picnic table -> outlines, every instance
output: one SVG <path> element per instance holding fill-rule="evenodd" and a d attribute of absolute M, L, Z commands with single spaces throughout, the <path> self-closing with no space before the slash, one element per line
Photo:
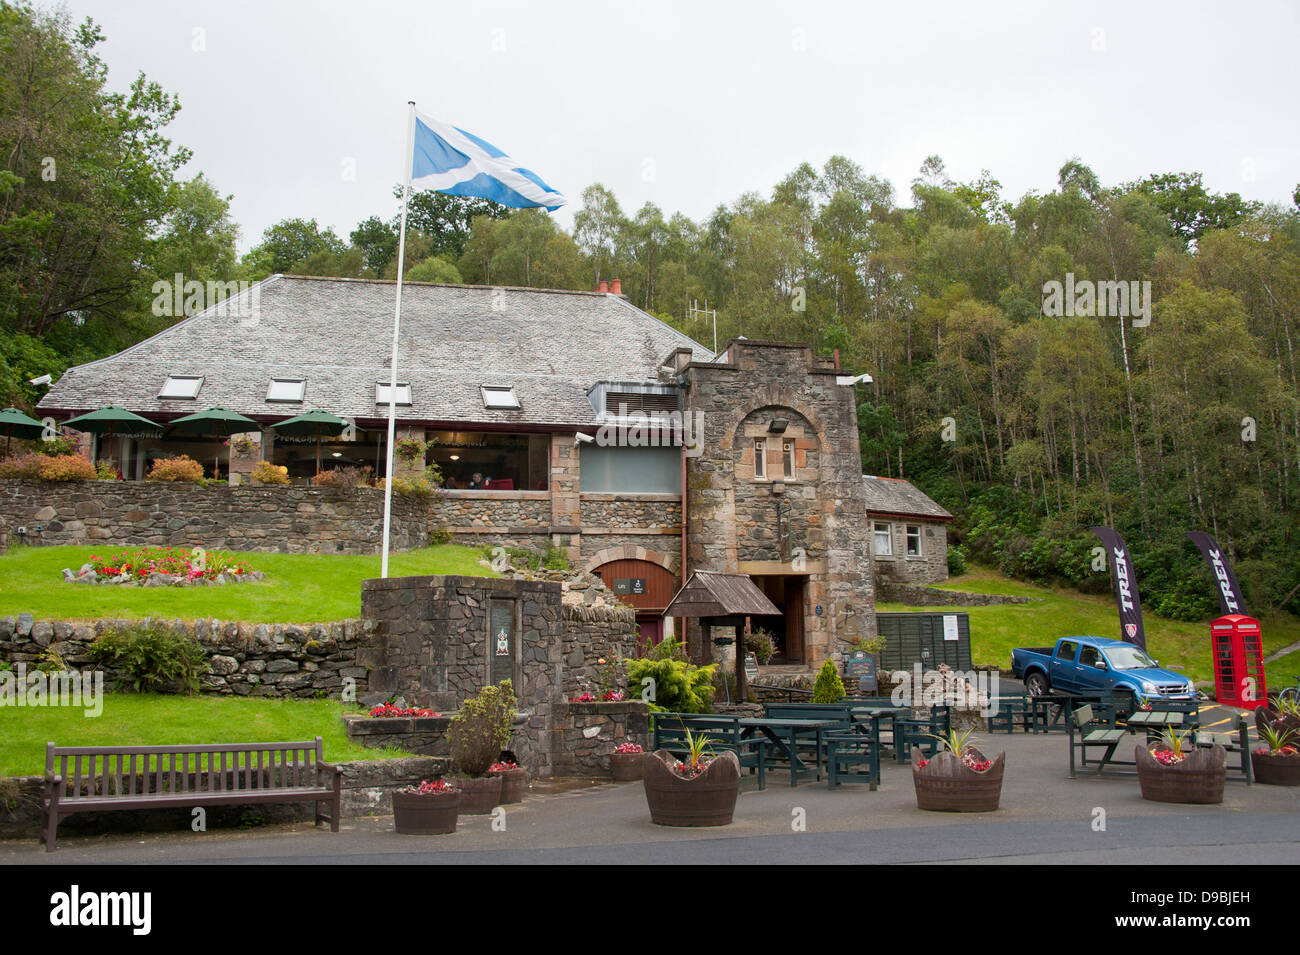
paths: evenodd
<path fill-rule="evenodd" d="M 749 739 L 761 737 L 769 741 L 774 749 L 786 762 L 790 769 L 791 786 L 797 786 L 800 773 L 812 772 L 799 754 L 800 739 L 814 738 L 817 753 L 815 772 L 821 779 L 821 764 L 820 755 L 823 751 L 823 735 L 826 731 L 840 727 L 844 721 L 830 718 L 743 717 L 720 714 L 684 714 L 665 713 L 655 714 L 655 718 L 666 717 L 681 721 L 691 729 L 706 732 L 710 729 L 739 727 L 741 737 Z"/>
<path fill-rule="evenodd" d="M 1185 725 L 1195 728 L 1199 721 L 1198 714 L 1186 712 L 1182 709 L 1164 709 L 1138 710 L 1121 719 L 1117 717 L 1114 708 L 1103 704 L 1088 704 L 1075 711 L 1068 724 L 1070 738 L 1071 776 L 1075 775 L 1074 752 L 1077 745 L 1082 755 L 1082 765 L 1088 767 L 1087 747 L 1104 747 L 1104 752 L 1096 764 L 1095 773 L 1099 775 L 1109 767 L 1137 765 L 1132 761 L 1115 758 L 1119 745 L 1132 736 L 1144 731 L 1149 745 L 1166 727 L 1176 729 Z M 1118 770 L 1112 775 L 1137 775 L 1134 771 Z"/>

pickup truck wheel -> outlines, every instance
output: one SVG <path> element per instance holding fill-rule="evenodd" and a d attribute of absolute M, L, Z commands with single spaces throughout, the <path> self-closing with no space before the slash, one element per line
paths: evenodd
<path fill-rule="evenodd" d="M 1025 684 L 1028 695 L 1037 696 L 1045 695 L 1049 690 L 1047 679 L 1043 674 L 1035 672 L 1026 677 Z"/>

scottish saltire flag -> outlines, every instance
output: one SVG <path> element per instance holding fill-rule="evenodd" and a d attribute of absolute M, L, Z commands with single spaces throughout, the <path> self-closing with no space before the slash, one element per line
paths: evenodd
<path fill-rule="evenodd" d="M 517 165 L 515 161 L 495 146 L 458 128 L 438 121 L 417 112 L 415 122 L 412 187 L 426 188 L 453 195 L 485 198 L 513 208 L 544 207 L 552 212 L 565 203 L 566 199 L 534 173 Z"/>

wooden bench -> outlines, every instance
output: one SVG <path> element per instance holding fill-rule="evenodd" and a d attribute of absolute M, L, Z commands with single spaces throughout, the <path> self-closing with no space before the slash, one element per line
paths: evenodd
<path fill-rule="evenodd" d="M 1014 733 L 1016 727 L 1020 726 L 1025 733 L 1037 731 L 1038 721 L 1035 709 L 1030 705 L 1026 694 L 1021 696 L 999 697 L 992 701 L 994 711 L 987 718 L 990 733 L 1004 731 L 1009 734 Z"/>
<path fill-rule="evenodd" d="M 1105 747 L 1106 751 L 1097 765 L 1097 774 L 1112 762 L 1112 757 L 1120 743 L 1129 736 L 1129 730 L 1118 726 L 1115 708 L 1099 703 L 1086 704 L 1075 709 L 1067 723 L 1071 777 L 1076 776 L 1076 747 L 1079 751 L 1081 767 L 1088 767 L 1087 748 Z M 1136 765 L 1130 761 L 1123 765 Z"/>
<path fill-rule="evenodd" d="M 1240 717 L 1233 732 L 1228 733 L 1206 732 L 1194 728 L 1192 734 L 1193 745 L 1200 747 L 1209 747 L 1216 744 L 1223 746 L 1229 754 L 1238 754 L 1238 765 L 1233 767 L 1230 759 L 1228 766 L 1229 771 L 1238 772 L 1248 785 L 1253 785 L 1253 770 L 1250 754 L 1250 743 L 1248 727 L 1245 717 Z"/>
<path fill-rule="evenodd" d="M 705 737 L 709 740 L 708 749 L 731 751 L 736 755 L 741 767 L 756 775 L 759 790 L 764 790 L 766 785 L 766 754 L 767 740 L 760 738 L 743 738 L 739 720 L 708 714 L 654 713 L 653 717 L 653 751 L 662 749 L 679 756 L 687 753 L 689 748 L 688 733 L 695 738 Z"/>
<path fill-rule="evenodd" d="M 324 762 L 321 736 L 313 741 L 162 746 L 62 747 L 47 742 L 42 829 L 47 852 L 55 849 L 58 822 L 77 813 L 129 810 L 315 801 L 315 824 L 328 821 L 333 832 L 339 829 L 342 772 L 339 767 Z M 330 814 L 321 813 L 322 801 L 330 803 Z"/>
<path fill-rule="evenodd" d="M 920 748 L 927 758 L 933 758 L 938 751 L 939 741 L 936 737 L 946 736 L 951 731 L 951 708 L 947 705 L 936 705 L 931 707 L 929 716 L 921 718 L 894 720 L 894 749 L 897 762 L 905 763 L 911 760 L 911 750 L 913 746 Z"/>

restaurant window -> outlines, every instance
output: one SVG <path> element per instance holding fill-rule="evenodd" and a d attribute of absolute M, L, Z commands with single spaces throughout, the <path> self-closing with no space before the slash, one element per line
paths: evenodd
<path fill-rule="evenodd" d="M 482 397 L 485 408 L 492 409 L 520 409 L 520 404 L 513 387 L 481 386 Z"/>
<path fill-rule="evenodd" d="M 892 540 L 891 525 L 887 523 L 874 523 L 874 552 L 876 556 L 892 556 Z"/>
<path fill-rule="evenodd" d="M 782 450 L 783 470 L 785 480 L 793 480 L 795 476 L 795 465 L 794 442 L 791 440 L 784 440 Z"/>
<path fill-rule="evenodd" d="M 397 383 L 396 404 L 400 406 L 410 406 L 412 402 L 411 384 L 407 383 Z M 390 404 L 391 385 L 384 383 L 376 383 L 376 405 L 386 405 Z"/>
<path fill-rule="evenodd" d="M 302 402 L 305 395 L 305 380 L 299 379 L 281 379 L 273 378 L 270 383 L 266 398 L 267 402 Z"/>
<path fill-rule="evenodd" d="M 436 431 L 425 434 L 430 446 L 431 458 L 441 471 L 445 486 L 451 489 L 501 491 L 529 491 L 546 490 L 548 486 L 550 437 L 544 433 L 535 435 L 485 432 Z"/>
<path fill-rule="evenodd" d="M 906 554 L 910 557 L 916 557 L 921 556 L 921 528 L 917 525 L 906 525 Z"/>
<path fill-rule="evenodd" d="M 757 479 L 766 479 L 765 439 L 760 438 L 754 440 L 754 477 Z"/>
<path fill-rule="evenodd" d="M 580 452 L 580 479 L 582 492 L 607 493 L 657 493 L 680 494 L 682 478 L 680 449 L 676 447 L 625 447 L 584 444 Z"/>
<path fill-rule="evenodd" d="M 169 376 L 164 384 L 157 397 L 161 399 L 196 399 L 204 381 L 204 377 L 178 376 Z"/>

